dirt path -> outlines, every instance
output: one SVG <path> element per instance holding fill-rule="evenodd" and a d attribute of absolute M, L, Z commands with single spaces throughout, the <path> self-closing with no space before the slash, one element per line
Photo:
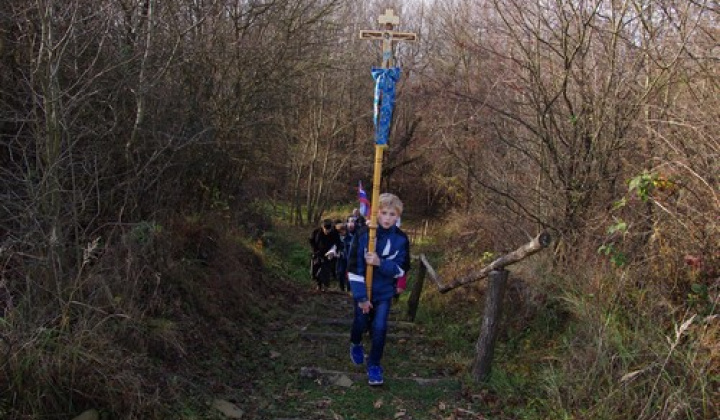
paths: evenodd
<path fill-rule="evenodd" d="M 439 362 L 445 352 L 442 340 L 427 336 L 422 327 L 405 321 L 406 305 L 402 300 L 394 305 L 391 312 L 389 332 L 383 363 L 385 370 L 385 384 L 380 387 L 369 387 L 364 367 L 352 365 L 349 356 L 349 334 L 352 317 L 352 299 L 348 294 L 335 290 L 321 294 L 309 293 L 299 295 L 299 303 L 282 318 L 272 323 L 263 343 L 268 352 L 263 359 L 265 372 L 257 382 L 253 398 L 257 398 L 257 406 L 243 417 L 281 420 L 358 419 L 419 419 L 446 418 L 445 409 L 461 396 L 459 380 L 447 374 Z M 367 336 L 364 344 L 369 347 Z"/>

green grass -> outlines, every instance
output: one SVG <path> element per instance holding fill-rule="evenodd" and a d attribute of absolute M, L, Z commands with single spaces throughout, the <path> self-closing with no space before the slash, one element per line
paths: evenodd
<path fill-rule="evenodd" d="M 386 371 L 386 384 L 376 389 L 367 385 L 363 369 L 351 365 L 348 359 L 349 326 L 328 326 L 310 322 L 313 317 L 338 318 L 351 318 L 350 298 L 342 295 L 331 297 L 311 294 L 312 285 L 308 273 L 309 249 L 305 242 L 310 231 L 283 225 L 278 232 L 267 236 L 268 245 L 264 259 L 276 274 L 292 281 L 306 293 L 298 307 L 288 308 L 282 319 L 283 329 L 268 335 L 257 350 L 258 375 L 251 395 L 244 398 L 248 406 L 255 406 L 248 413 L 249 418 L 328 418 L 361 419 L 394 418 L 396 414 L 403 413 L 410 418 L 438 418 L 449 415 L 462 399 L 462 384 L 456 377 L 444 371 L 445 359 L 450 358 L 455 364 L 464 362 L 464 357 L 455 352 L 446 353 L 440 329 L 429 331 L 419 328 L 416 334 L 426 336 L 417 340 L 403 340 L 389 339 L 383 361 Z M 330 370 L 348 372 L 354 382 L 352 386 L 347 388 L 327 383 L 322 379 L 300 377 L 300 369 L 304 366 L 315 366 Z M 316 340 L 309 340 L 300 336 L 301 331 L 337 332 L 344 336 Z M 392 317 L 397 320 L 405 320 L 407 293 L 396 305 Z M 399 379 L 416 377 L 447 378 L 433 385 L 421 385 L 411 380 Z M 390 334 L 408 334 L 404 328 L 391 329 Z M 340 303 L 337 309 L 327 306 L 331 298 Z"/>
<path fill-rule="evenodd" d="M 280 231 L 276 231 L 266 234 L 266 238 L 268 251 L 265 255 L 265 259 L 266 267 L 278 275 L 303 285 L 310 284 L 310 270 L 309 268 L 311 253 L 307 240 L 297 229 L 290 226 L 282 226 Z M 309 238 L 309 232 L 305 235 Z"/>
<path fill-rule="evenodd" d="M 429 386 L 416 385 L 411 382 L 388 381 L 382 388 L 375 388 L 368 386 L 363 383 L 355 385 L 348 391 L 340 390 L 330 393 L 322 387 L 305 384 L 311 399 L 319 400 L 324 398 L 329 402 L 327 410 L 339 415 L 346 419 L 355 419 L 359 420 L 383 418 L 394 418 L 397 413 L 403 412 L 411 416 L 421 418 L 421 416 L 439 412 L 440 404 L 448 400 L 448 396 L 456 395 L 459 390 L 458 386 L 452 383 Z"/>

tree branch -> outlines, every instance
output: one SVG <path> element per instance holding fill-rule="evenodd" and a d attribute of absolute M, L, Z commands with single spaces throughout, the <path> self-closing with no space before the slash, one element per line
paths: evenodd
<path fill-rule="evenodd" d="M 441 280 L 426 258 L 424 254 L 420 256 L 422 263 L 425 267 L 429 276 L 436 284 L 440 293 L 445 293 L 456 288 L 479 280 L 488 276 L 490 272 L 501 269 L 508 266 L 516 263 L 538 252 L 547 247 L 551 242 L 551 236 L 546 232 L 542 232 L 531 241 L 517 249 L 495 260 L 485 267 L 479 270 L 470 272 L 463 276 L 454 279 L 447 284 L 443 284 Z"/>

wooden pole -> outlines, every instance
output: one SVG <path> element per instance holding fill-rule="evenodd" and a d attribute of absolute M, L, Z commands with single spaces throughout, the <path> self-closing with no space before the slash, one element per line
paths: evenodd
<path fill-rule="evenodd" d="M 369 225 L 369 233 L 368 252 L 375 252 L 376 248 L 377 216 L 377 207 L 379 199 L 381 177 L 383 158 L 383 153 L 386 146 L 382 145 L 376 145 L 375 148 L 374 173 L 373 178 L 373 187 L 370 207 L 371 211 Z M 366 269 L 366 279 L 365 277 L 367 294 L 369 301 L 372 297 L 372 293 L 373 265 L 367 264 Z"/>
<path fill-rule="evenodd" d="M 551 242 L 551 237 L 547 232 L 543 232 L 526 244 L 515 250 L 495 260 L 488 265 L 478 270 L 472 270 L 465 275 L 454 279 L 446 284 L 443 284 L 442 280 L 431 270 L 431 279 L 436 283 L 440 293 L 446 293 L 454 289 L 487 277 L 492 270 L 499 270 L 518 262 L 540 251 L 548 246 Z"/>
<path fill-rule="evenodd" d="M 421 255 L 421 261 L 416 281 L 415 281 L 412 289 L 411 294 L 408 300 L 408 317 L 411 322 L 414 322 L 419 304 L 419 301 L 421 296 L 425 278 L 428 269 L 425 264 L 427 262 L 424 255 Z"/>
<path fill-rule="evenodd" d="M 479 382 L 487 380 L 489 378 L 499 326 L 502 314 L 502 309 L 507 280 L 509 271 L 503 270 L 495 270 L 490 273 L 488 282 L 483 319 L 481 327 L 480 335 L 476 344 L 476 354 L 472 370 L 472 374 L 474 379 Z"/>
<path fill-rule="evenodd" d="M 402 41 L 415 41 L 417 36 L 413 33 L 393 32 L 394 25 L 399 24 L 399 17 L 395 15 L 393 9 L 386 9 L 385 14 L 381 15 L 378 21 L 384 29 L 379 31 L 365 30 L 360 30 L 360 39 L 371 40 L 382 40 L 382 55 L 381 68 L 389 68 L 393 66 L 393 55 L 392 46 L 393 42 Z M 387 145 L 379 145 L 376 141 L 373 180 L 373 186 L 370 209 L 369 234 L 368 252 L 375 252 L 376 245 L 375 243 L 376 239 L 377 221 L 376 215 L 380 190 L 383 156 L 383 152 Z M 365 280 L 368 299 L 372 299 L 373 266 L 367 263 Z"/>

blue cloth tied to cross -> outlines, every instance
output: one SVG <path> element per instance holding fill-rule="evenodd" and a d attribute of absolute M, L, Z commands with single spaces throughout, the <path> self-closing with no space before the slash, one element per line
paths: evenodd
<path fill-rule="evenodd" d="M 372 75 L 376 83 L 375 87 L 374 106 L 375 141 L 376 145 L 387 145 L 390 129 L 395 101 L 395 85 L 400 77 L 400 68 L 396 67 L 390 68 L 372 68 Z"/>

